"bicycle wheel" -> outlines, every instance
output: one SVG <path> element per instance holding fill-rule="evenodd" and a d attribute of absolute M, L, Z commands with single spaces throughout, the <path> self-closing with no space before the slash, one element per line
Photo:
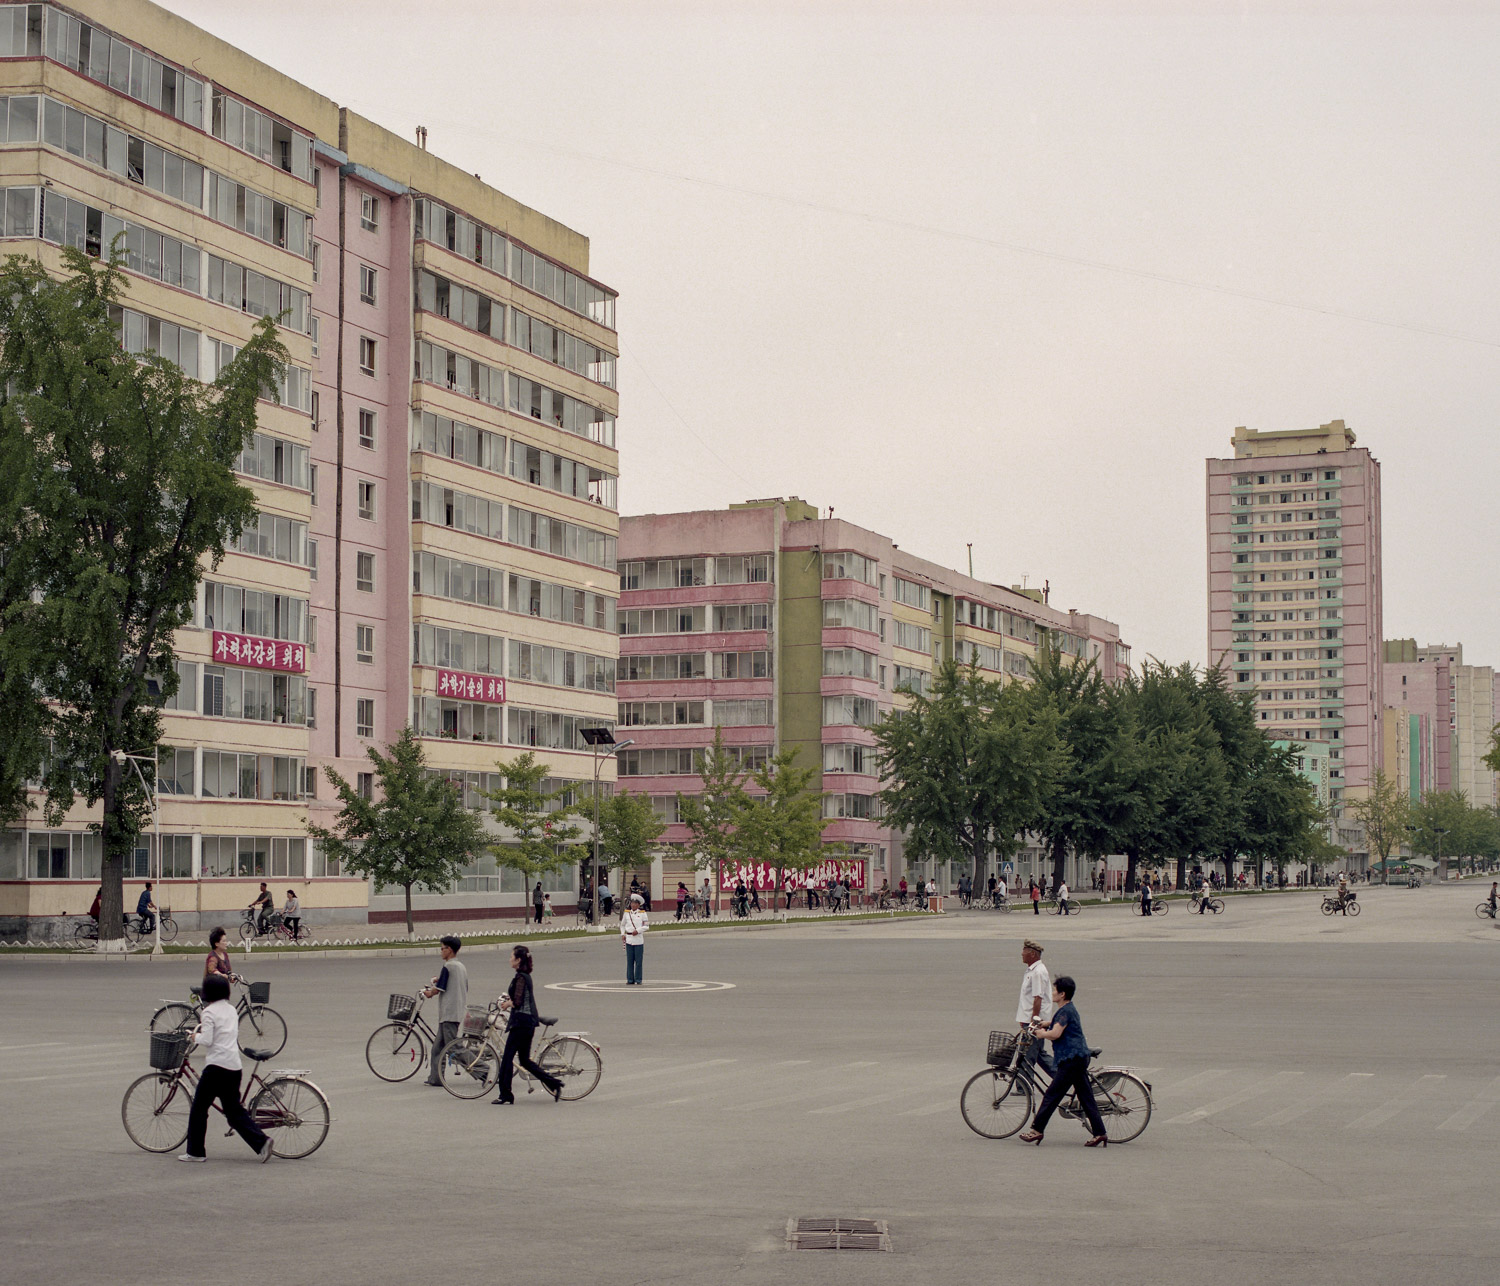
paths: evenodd
<path fill-rule="evenodd" d="M 298 924 L 296 932 L 292 936 L 292 941 L 300 943 L 307 943 L 311 941 L 311 933 L 309 928 L 304 924 Z"/>
<path fill-rule="evenodd" d="M 129 1086 L 122 1101 L 121 1114 L 125 1130 L 132 1141 L 139 1147 L 150 1152 L 161 1153 L 173 1151 L 187 1139 L 188 1117 L 192 1095 L 173 1073 L 151 1072 L 140 1077 Z"/>
<path fill-rule="evenodd" d="M 1210 899 L 1208 909 L 1215 915 L 1222 913 L 1226 904 L 1218 897 Z"/>
<path fill-rule="evenodd" d="M 995 909 L 1005 914 L 1009 914 L 1011 910 L 1011 905 L 1008 900 L 997 903 Z"/>
<path fill-rule="evenodd" d="M 1347 905 L 1347 914 L 1353 916 L 1358 916 L 1360 913 L 1360 904 L 1356 901 L 1350 901 Z"/>
<path fill-rule="evenodd" d="M 98 941 L 98 926 L 93 923 L 81 923 L 76 926 L 74 937 L 78 941 Z"/>
<path fill-rule="evenodd" d="M 1029 1083 L 1014 1071 L 1004 1072 L 987 1067 L 970 1078 L 961 1091 L 960 1107 L 966 1124 L 976 1133 L 991 1139 L 1003 1139 L 1016 1133 L 1028 1122 L 1032 1114 L 1032 1097 Z"/>
<path fill-rule="evenodd" d="M 1138 901 L 1132 902 L 1132 914 L 1139 916 L 1144 916 L 1146 913 L 1142 904 Z"/>
<path fill-rule="evenodd" d="M 1326 916 L 1331 916 L 1336 909 L 1333 903 L 1327 899 L 1324 899 L 1321 905 L 1321 911 Z"/>
<path fill-rule="evenodd" d="M 177 1001 L 162 1005 L 153 1015 L 148 1024 L 148 1030 L 153 1033 L 169 1033 L 193 1026 L 198 1012 L 191 1006 Z"/>
<path fill-rule="evenodd" d="M 129 946 L 137 946 L 141 938 L 140 925 L 137 919 L 127 916 L 123 925 L 123 937 Z"/>
<path fill-rule="evenodd" d="M 178 932 L 178 926 L 175 920 L 164 915 L 160 920 L 161 940 L 165 943 L 170 943 L 176 940 Z"/>
<path fill-rule="evenodd" d="M 1091 1075 L 1091 1081 L 1109 1142 L 1120 1143 L 1131 1141 L 1141 1134 L 1149 1122 L 1152 1110 L 1152 1101 L 1149 1088 L 1138 1077 L 1126 1072 L 1108 1071 Z"/>
<path fill-rule="evenodd" d="M 587 1096 L 598 1084 L 602 1071 L 602 1062 L 598 1051 L 585 1041 L 574 1037 L 558 1037 L 546 1044 L 536 1062 L 547 1072 L 563 1082 L 562 1100 L 572 1102 Z"/>
<path fill-rule="evenodd" d="M 490 1092 L 498 1082 L 500 1057 L 489 1041 L 476 1036 L 460 1035 L 442 1047 L 439 1057 L 439 1077 L 445 1089 L 456 1097 L 470 1100 L 479 1098 Z"/>
<path fill-rule="evenodd" d="M 414 1027 L 402 1022 L 393 1022 L 378 1027 L 368 1040 L 365 1053 L 367 1062 L 373 1072 L 382 1080 L 395 1083 L 407 1080 L 427 1064 L 427 1046 L 420 1032 Z"/>
<path fill-rule="evenodd" d="M 273 1140 L 273 1155 L 288 1159 L 301 1159 L 316 1151 L 327 1137 L 331 1116 L 327 1098 L 314 1084 L 299 1077 L 285 1076 L 268 1081 L 251 1102 L 250 1113 L 253 1121 Z"/>
<path fill-rule="evenodd" d="M 1168 903 L 1164 901 L 1158 900 L 1153 902 L 1153 914 L 1159 914 L 1163 915 L 1167 914 L 1170 908 Z"/>
<path fill-rule="evenodd" d="M 284 1048 L 287 1038 L 287 1025 L 279 1013 L 267 1005 L 251 1005 L 241 1011 L 243 1015 L 239 1029 L 239 1045 L 242 1051 L 249 1048 L 265 1051 L 265 1058 L 275 1057 Z"/>
<path fill-rule="evenodd" d="M 238 928 L 238 935 L 242 943 L 247 944 L 252 942 L 256 936 L 256 931 L 254 922 L 247 920 L 241 922 Z"/>
<path fill-rule="evenodd" d="M 1475 907 L 1475 913 L 1478 918 L 1493 918 L 1487 902 L 1482 902 Z M 81 929 L 87 926 L 80 926 Z"/>

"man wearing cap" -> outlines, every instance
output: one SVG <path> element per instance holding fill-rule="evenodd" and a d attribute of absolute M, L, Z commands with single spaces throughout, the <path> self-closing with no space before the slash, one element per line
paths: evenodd
<path fill-rule="evenodd" d="M 1029 938 L 1023 942 L 1022 957 L 1026 970 L 1021 987 L 1016 1020 L 1024 1032 L 1034 1020 L 1044 1024 L 1050 1021 L 1054 1009 L 1049 971 L 1041 959 L 1043 948 L 1035 941 Z M 1055 1071 L 1051 1054 L 1047 1051 L 1045 1042 L 1038 1037 L 1027 1048 L 1025 1057 L 1051 1076 Z"/>
<path fill-rule="evenodd" d="M 649 926 L 649 918 L 643 909 L 644 901 L 642 894 L 634 893 L 630 897 L 630 907 L 621 915 L 620 930 L 626 954 L 627 976 L 627 985 L 641 985 L 644 944 L 644 935 Z"/>

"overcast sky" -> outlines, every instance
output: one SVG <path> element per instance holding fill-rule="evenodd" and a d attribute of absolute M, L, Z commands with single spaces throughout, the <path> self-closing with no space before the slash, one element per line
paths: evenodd
<path fill-rule="evenodd" d="M 1500 665 L 1500 604 L 1495 577 L 1500 277 L 1500 4 L 955 4 L 461 3 L 169 0 L 169 7 L 399 134 L 427 125 L 431 150 L 591 238 L 593 275 L 619 290 L 622 513 L 670 511 L 792 493 L 891 536 L 906 550 L 963 569 L 971 540 L 976 574 L 1003 583 L 1051 581 L 1052 602 L 1118 620 L 1137 657 L 1205 660 L 1204 457 L 1227 454 L 1235 425 L 1278 431 L 1344 418 L 1384 466 L 1385 635 L 1464 643 L 1468 661 Z"/>

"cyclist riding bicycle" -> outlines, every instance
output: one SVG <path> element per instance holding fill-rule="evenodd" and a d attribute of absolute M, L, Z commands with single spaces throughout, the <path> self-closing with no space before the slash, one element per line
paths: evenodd
<path fill-rule="evenodd" d="M 140 918 L 141 924 L 141 933 L 147 934 L 153 931 L 155 923 L 154 914 L 157 909 L 152 896 L 152 882 L 148 880 L 138 900 L 137 907 L 137 914 Z"/>
<path fill-rule="evenodd" d="M 257 933 L 264 934 L 269 930 L 270 916 L 275 912 L 274 898 L 269 892 L 266 882 L 261 882 L 259 893 L 249 906 L 248 910 L 255 911 L 259 908 L 257 915 Z"/>

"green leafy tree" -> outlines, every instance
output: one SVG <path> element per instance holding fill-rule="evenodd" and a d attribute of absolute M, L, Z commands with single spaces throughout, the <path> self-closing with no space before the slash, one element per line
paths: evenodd
<path fill-rule="evenodd" d="M 1368 853 L 1379 861 L 1384 885 L 1389 883 L 1389 867 L 1391 855 L 1406 839 L 1411 823 L 1411 802 L 1399 788 L 1396 781 L 1386 776 L 1383 770 L 1376 770 L 1365 797 L 1347 803 L 1349 815 L 1364 826 Z"/>
<path fill-rule="evenodd" d="M 496 767 L 506 783 L 498 790 L 481 792 L 498 806 L 491 812 L 503 835 L 490 846 L 498 863 L 524 873 L 529 887 L 538 876 L 580 864 L 592 854 L 590 846 L 580 841 L 585 833 L 579 806 L 573 802 L 576 787 L 570 782 L 549 791 L 543 787 L 552 770 L 528 750 L 512 760 L 498 760 Z"/>
<path fill-rule="evenodd" d="M 1218 824 L 1198 854 L 1217 857 L 1223 862 L 1225 878 L 1229 879 L 1235 858 L 1260 854 L 1273 860 L 1290 835 L 1302 835 L 1302 819 L 1288 815 L 1282 818 L 1275 810 L 1280 806 L 1292 807 L 1296 800 L 1317 805 L 1310 788 L 1296 786 L 1297 774 L 1289 756 L 1275 754 L 1275 747 L 1257 723 L 1253 696 L 1249 691 L 1233 692 L 1227 672 L 1217 665 L 1203 672 L 1198 687 L 1198 700 L 1214 732 L 1225 788 L 1218 806 Z"/>
<path fill-rule="evenodd" d="M 1318 802 L 1314 786 L 1298 772 L 1297 759 L 1305 752 L 1301 748 L 1279 747 L 1257 732 L 1250 755 L 1240 763 L 1236 788 L 1242 801 L 1237 811 L 1240 832 L 1232 838 L 1238 852 L 1264 865 L 1270 861 L 1281 875 L 1287 862 L 1300 859 L 1314 864 L 1347 859 L 1349 852 L 1328 840 L 1326 829 L 1328 814 Z"/>
<path fill-rule="evenodd" d="M 677 793 L 678 817 L 688 830 L 690 838 L 686 850 L 696 870 L 710 870 L 716 888 L 725 864 L 743 860 L 741 843 L 737 836 L 737 828 L 748 805 L 745 786 L 749 776 L 732 750 L 723 745 L 722 729 L 716 727 L 713 744 L 696 756 L 702 790 L 692 794 Z"/>
<path fill-rule="evenodd" d="M 611 798 L 600 802 L 600 847 L 611 863 L 630 871 L 647 864 L 667 823 L 653 810 L 649 796 L 618 790 Z"/>
<path fill-rule="evenodd" d="M 64 279 L 52 279 L 36 261 L 12 255 L 0 269 L 0 557 L 5 566 L 0 603 L 0 709 L 9 746 L 0 755 L 0 810 L 15 814 L 17 778 L 38 768 L 42 737 L 52 739 L 43 774 L 49 819 L 58 818 L 81 795 L 91 807 L 103 801 L 101 949 L 110 949 L 121 934 L 123 865 L 149 815 L 149 796 L 121 754 L 151 754 L 161 740 L 160 704 L 177 689 L 173 632 L 190 621 L 199 580 L 256 514 L 253 492 L 235 480 L 232 465 L 255 431 L 257 398 L 274 396 L 287 355 L 270 318 L 260 321 L 251 340 L 211 384 L 202 384 L 162 357 L 125 354 L 111 312 L 123 292 L 123 272 L 66 247 Z"/>
<path fill-rule="evenodd" d="M 1470 848 L 1471 811 L 1467 797 L 1463 791 L 1433 791 L 1424 795 L 1412 806 L 1410 840 L 1413 851 L 1436 859 L 1444 867 L 1448 861 L 1458 861 Z"/>
<path fill-rule="evenodd" d="M 308 831 L 343 870 L 373 879 L 377 887 L 400 887 L 404 891 L 407 933 L 413 935 L 412 890 L 418 888 L 442 893 L 489 844 L 480 816 L 464 808 L 460 789 L 428 770 L 422 748 L 410 727 L 406 727 L 384 753 L 371 745 L 366 752 L 374 769 L 375 791 L 368 800 L 330 766 L 324 770 L 342 805 L 332 828 L 308 825 Z"/>
<path fill-rule="evenodd" d="M 773 756 L 764 767 L 753 773 L 751 779 L 758 792 L 746 792 L 735 835 L 740 861 L 776 867 L 776 887 L 773 893 L 773 910 L 784 887 L 787 871 L 803 872 L 844 852 L 842 846 L 824 846 L 821 835 L 833 820 L 822 817 L 822 802 L 827 794 L 813 788 L 822 776 L 820 766 L 799 767 L 796 763 L 798 748 L 790 747 Z"/>
<path fill-rule="evenodd" d="M 1037 824 L 1066 764 L 1053 709 L 1034 701 L 1020 684 L 1005 685 L 984 678 L 974 665 L 962 666 L 951 660 L 942 664 L 935 675 L 930 696 L 914 692 L 908 709 L 893 711 L 875 727 L 881 775 L 887 783 L 881 794 L 887 824 L 906 833 L 908 850 L 921 860 L 970 863 L 976 883 L 982 878 L 987 855 L 1009 856 L 1016 851 L 1023 833 Z"/>
<path fill-rule="evenodd" d="M 1500 724 L 1496 724 L 1491 732 L 1491 747 L 1488 753 L 1484 756 L 1483 761 L 1491 770 L 1500 773 Z"/>

